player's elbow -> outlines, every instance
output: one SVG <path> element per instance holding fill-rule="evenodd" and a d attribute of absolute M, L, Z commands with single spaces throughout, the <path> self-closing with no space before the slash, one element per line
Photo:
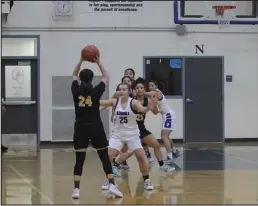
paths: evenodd
<path fill-rule="evenodd" d="M 107 77 L 103 77 L 102 80 L 105 84 L 108 84 L 109 82 L 109 76 L 105 76 Z"/>

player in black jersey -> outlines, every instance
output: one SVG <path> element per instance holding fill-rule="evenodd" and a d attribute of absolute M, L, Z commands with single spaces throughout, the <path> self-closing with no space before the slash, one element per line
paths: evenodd
<path fill-rule="evenodd" d="M 165 164 L 163 160 L 162 151 L 161 153 L 160 146 L 157 140 L 150 131 L 146 129 L 145 123 L 146 113 L 142 113 L 138 112 L 137 115 L 137 122 L 140 133 L 140 137 L 143 143 L 150 147 L 152 147 L 154 150 L 155 155 L 157 159 L 161 170 L 165 172 L 170 172 L 175 170 L 175 168 Z M 142 105 L 143 107 L 147 107 L 149 103 L 150 100 L 146 97 L 144 95 L 146 86 L 145 81 L 143 78 L 138 78 L 135 82 L 135 99 L 139 101 Z M 122 156 L 118 159 L 119 163 L 121 160 L 129 158 L 132 155 L 129 153 L 121 155 Z M 158 112 L 158 107 L 151 109 L 152 113 L 157 114 Z"/>
<path fill-rule="evenodd" d="M 72 196 L 73 198 L 78 199 L 80 196 L 80 180 L 86 155 L 86 152 L 90 139 L 92 144 L 96 149 L 103 166 L 104 171 L 109 181 L 110 187 L 109 191 L 119 197 L 122 197 L 122 193 L 120 192 L 115 184 L 112 170 L 112 166 L 108 154 L 108 143 L 100 116 L 99 105 L 100 107 L 100 99 L 105 90 L 109 78 L 108 73 L 100 61 L 98 57 L 93 61 L 99 66 L 99 68 L 102 74 L 102 80 L 97 86 L 93 87 L 92 84 L 92 80 L 94 76 L 93 72 L 89 69 L 84 69 L 80 71 L 80 68 L 83 61 L 81 58 L 79 62 L 76 66 L 73 72 L 73 81 L 71 87 L 74 102 L 75 110 L 74 138 L 74 147 L 75 151 L 76 161 L 74 168 L 74 190 Z"/>

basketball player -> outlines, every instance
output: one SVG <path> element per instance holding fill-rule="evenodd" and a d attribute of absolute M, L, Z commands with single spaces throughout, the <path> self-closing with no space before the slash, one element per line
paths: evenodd
<path fill-rule="evenodd" d="M 134 69 L 130 68 L 126 69 L 124 72 L 124 76 L 128 76 L 133 79 L 135 79 L 135 73 Z M 149 163 L 153 162 L 153 159 L 151 154 L 147 145 L 143 143 L 143 147 L 145 151 L 145 153 L 149 161 Z M 135 87 L 135 85 L 133 81 L 131 85 L 132 89 L 136 88 Z"/>
<path fill-rule="evenodd" d="M 118 197 L 122 197 L 122 193 L 120 192 L 115 184 L 114 178 L 112 170 L 112 166 L 108 154 L 108 142 L 105 134 L 103 125 L 100 116 L 99 105 L 100 107 L 100 99 L 105 90 L 109 78 L 108 73 L 100 61 L 98 57 L 93 61 L 99 66 L 99 68 L 102 74 L 102 79 L 100 83 L 95 87 L 92 86 L 92 80 L 94 76 L 93 72 L 89 69 L 84 69 L 80 71 L 80 68 L 83 61 L 81 58 L 79 62 L 76 66 L 73 72 L 73 81 L 71 87 L 71 91 L 72 91 L 75 109 L 75 114 L 76 118 L 74 126 L 74 147 L 75 151 L 76 161 L 74 168 L 74 190 L 72 196 L 75 200 L 80 198 L 80 180 L 86 155 L 86 152 L 90 139 L 92 144 L 96 149 L 103 166 L 104 171 L 109 182 L 109 192 L 117 196 Z"/>
<path fill-rule="evenodd" d="M 127 161 L 125 161 L 120 164 L 119 165 L 116 161 L 116 158 L 114 158 L 113 161 L 113 172 L 116 177 L 120 177 L 121 175 L 118 169 L 129 169 L 129 164 L 128 166 Z M 130 77 L 129 76 L 125 76 L 121 79 L 121 83 L 125 83 L 131 86 L 134 80 Z M 120 95 L 120 92 L 119 94 L 118 89 L 119 85 L 118 84 L 116 91 L 113 95 L 112 98 L 114 99 L 118 99 Z M 115 124 L 114 111 L 113 107 L 112 109 L 111 122 Z M 121 151 L 122 153 L 127 152 L 127 146 L 125 146 Z M 130 97 L 134 98 L 133 97 L 133 92 L 131 89 L 130 93 Z M 102 107 L 101 106 L 100 111 L 102 111 L 108 107 Z"/>
<path fill-rule="evenodd" d="M 179 156 L 180 156 L 180 152 L 173 146 L 169 136 L 174 129 L 175 131 L 175 126 L 176 117 L 174 112 L 170 107 L 165 97 L 160 90 L 159 90 L 155 81 L 150 81 L 148 87 L 149 85 L 149 88 L 150 92 L 145 92 L 145 95 L 152 97 L 154 94 L 158 99 L 158 106 L 162 115 L 162 119 L 163 123 L 162 124 L 161 137 L 164 143 L 167 153 L 167 160 L 170 161 Z"/>
<path fill-rule="evenodd" d="M 136 78 L 135 77 L 135 73 L 134 69 L 130 68 L 126 69 L 124 72 L 124 76 L 128 76 L 132 79 Z"/>
<path fill-rule="evenodd" d="M 118 154 L 125 144 L 129 147 L 127 148 L 134 153 L 139 164 L 140 170 L 143 176 L 144 182 L 144 188 L 148 190 L 153 190 L 153 186 L 150 181 L 149 177 L 148 166 L 148 161 L 144 151 L 142 147 L 140 138 L 139 137 L 139 129 L 136 120 L 137 114 L 136 110 L 144 113 L 148 112 L 148 111 L 155 106 L 149 103 L 147 107 L 143 107 L 140 102 L 134 99 L 129 97 L 130 89 L 131 91 L 130 85 L 122 83 L 119 85 L 120 99 L 101 100 L 100 104 L 104 106 L 114 107 L 115 113 L 116 122 L 109 141 L 109 155 L 111 160 Z"/>
<path fill-rule="evenodd" d="M 157 140 L 152 134 L 151 132 L 146 129 L 145 123 L 146 113 L 137 112 L 137 118 L 136 118 L 138 126 L 140 133 L 140 137 L 143 143 L 144 143 L 148 146 L 152 147 L 154 150 L 155 155 L 157 159 L 161 170 L 165 172 L 170 172 L 175 170 L 176 169 L 165 164 L 164 163 L 162 155 L 160 148 L 160 146 Z M 136 91 L 135 99 L 137 100 L 141 103 L 143 107 L 147 107 L 149 103 L 150 100 L 144 96 L 145 88 L 146 88 L 145 84 L 145 80 L 142 78 L 138 78 L 135 82 L 135 93 Z M 153 114 L 158 114 L 158 112 L 159 112 L 157 107 L 156 107 L 151 110 Z M 121 155 L 121 159 L 125 158 L 125 159 L 130 157 L 130 153 L 126 158 L 126 153 Z"/>

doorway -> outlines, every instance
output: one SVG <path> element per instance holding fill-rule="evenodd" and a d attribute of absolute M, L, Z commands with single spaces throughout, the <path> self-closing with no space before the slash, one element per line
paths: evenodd
<path fill-rule="evenodd" d="M 27 147 L 34 150 L 39 146 L 39 124 L 39 95 L 39 36 L 18 36 L 2 36 L 2 44 L 3 42 L 2 51 L 1 74 L 1 97 L 4 101 L 6 109 L 6 112 L 2 113 L 1 118 L 1 127 L 2 143 L 7 146 L 12 148 L 17 147 Z"/>
<path fill-rule="evenodd" d="M 223 102 L 223 82 L 224 78 L 223 57 L 185 57 L 184 62 L 184 143 L 219 143 L 224 142 L 224 125 Z"/>

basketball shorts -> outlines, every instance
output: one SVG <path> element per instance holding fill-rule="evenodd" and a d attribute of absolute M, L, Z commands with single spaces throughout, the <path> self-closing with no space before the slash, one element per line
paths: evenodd
<path fill-rule="evenodd" d="M 140 139 L 142 139 L 147 136 L 152 134 L 150 131 L 145 128 L 141 128 L 143 129 L 140 129 Z"/>
<path fill-rule="evenodd" d="M 174 112 L 172 110 L 171 112 L 163 114 L 162 117 L 162 130 L 176 130 L 176 116 Z"/>
<path fill-rule="evenodd" d="M 140 134 L 128 135 L 124 134 L 120 134 L 112 133 L 110 138 L 109 141 L 109 147 L 116 150 L 121 151 L 121 150 L 126 144 L 130 151 L 134 151 L 134 150 L 142 148 L 141 138 L 140 140 L 139 135 Z"/>
<path fill-rule="evenodd" d="M 108 147 L 108 140 L 107 140 L 103 125 L 101 121 L 93 123 L 88 123 L 77 121 L 74 125 L 74 137 L 73 141 L 74 145 L 74 149 L 83 149 L 88 148 L 89 142 L 90 140 L 92 145 L 95 149 L 100 149 Z"/>

